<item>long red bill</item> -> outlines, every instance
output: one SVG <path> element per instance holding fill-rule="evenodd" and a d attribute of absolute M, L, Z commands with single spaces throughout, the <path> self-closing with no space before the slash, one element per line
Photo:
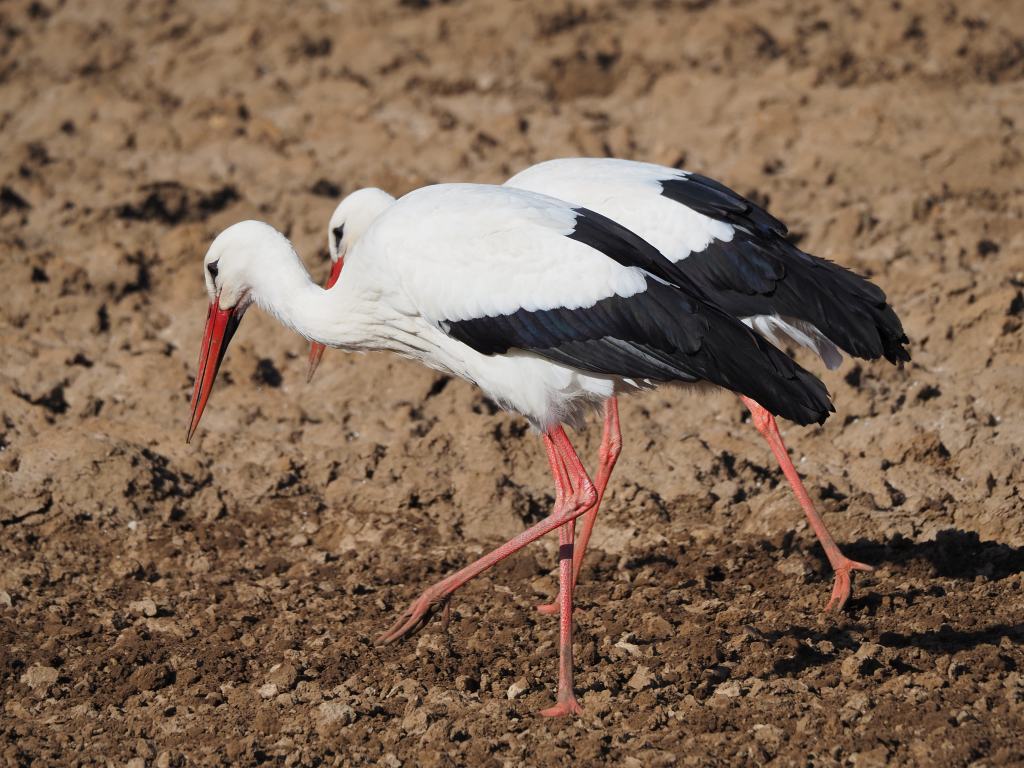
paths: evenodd
<path fill-rule="evenodd" d="M 191 415 L 186 442 L 190 442 L 197 428 L 228 346 L 237 328 L 243 313 L 235 307 L 224 309 L 219 308 L 219 298 L 216 298 L 210 305 L 198 363 L 198 369 L 191 401 Z"/>
<path fill-rule="evenodd" d="M 311 342 L 308 365 L 307 382 L 311 382 L 324 354 L 325 346 L 317 342 Z M 332 265 L 331 272 L 324 285 L 325 290 L 333 287 L 339 278 L 343 265 L 343 258 L 339 257 Z"/>

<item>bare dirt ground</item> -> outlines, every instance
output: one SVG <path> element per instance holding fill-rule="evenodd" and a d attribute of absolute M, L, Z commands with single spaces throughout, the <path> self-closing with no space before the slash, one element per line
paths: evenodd
<path fill-rule="evenodd" d="M 1024 388 L 1024 12 L 1007 0 L 804 3 L 793 0 L 637 2 L 327 2 L 294 4 L 13 1 L 0 3 L 0 250 L 5 288 L 0 307 L 0 758 L 4 765 L 450 765 L 591 764 L 595 765 L 1024 765 L 1024 516 L 1021 497 Z M 605 153 L 684 166 L 713 176 L 771 206 L 809 250 L 873 275 L 889 294 L 912 338 L 912 365 L 851 364 L 825 376 L 839 411 L 823 428 L 783 428 L 799 469 L 846 552 L 878 567 L 860 580 L 843 616 L 823 616 L 831 574 L 775 464 L 735 398 L 654 392 L 624 403 L 625 448 L 578 592 L 578 687 L 586 715 L 553 723 L 535 714 L 554 696 L 556 623 L 532 607 L 554 593 L 555 542 L 532 548 L 470 585 L 456 602 L 447 633 L 436 622 L 404 644 L 377 650 L 371 641 L 424 586 L 522 529 L 552 502 L 539 440 L 467 385 L 388 357 L 329 353 L 314 384 L 304 384 L 305 344 L 254 310 L 247 317 L 228 356 L 197 443 L 184 445 L 187 405 L 206 306 L 199 262 L 213 235 L 238 219 L 260 217 L 288 232 L 316 275 L 324 275 L 324 226 L 340 192 L 372 183 L 398 194 L 432 180 L 500 181 L 528 163 L 556 156 Z M 579 440 L 594 457 L 597 425 Z"/>

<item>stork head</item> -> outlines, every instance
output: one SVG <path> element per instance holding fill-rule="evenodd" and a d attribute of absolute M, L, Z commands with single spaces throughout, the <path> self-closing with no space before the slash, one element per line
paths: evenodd
<path fill-rule="evenodd" d="M 341 200 L 331 217 L 328 226 L 328 246 L 331 262 L 330 273 L 324 285 L 325 289 L 329 289 L 338 281 L 344 262 L 345 256 L 378 216 L 395 202 L 395 198 L 383 190 L 376 188 L 363 188 L 354 191 Z M 310 349 L 307 380 L 311 381 L 320 362 L 325 349 L 323 345 L 313 342 Z"/>
<path fill-rule="evenodd" d="M 246 310 L 256 296 L 260 286 L 272 282 L 284 258 L 298 258 L 286 237 L 268 224 L 249 220 L 232 225 L 217 236 L 206 253 L 203 264 L 204 278 L 210 301 L 191 403 L 191 414 L 187 437 L 189 442 L 198 425 L 228 346 Z"/>

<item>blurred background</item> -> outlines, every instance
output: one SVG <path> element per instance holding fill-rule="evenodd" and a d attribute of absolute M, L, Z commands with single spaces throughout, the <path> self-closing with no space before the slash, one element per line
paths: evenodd
<path fill-rule="evenodd" d="M 1015 2 L 800 2 L 793 0 L 506 2 L 76 2 L 7 0 L 0 7 L 0 256 L 6 288 L 0 311 L 0 750 L 7 765 L 108 764 L 543 764 L 569 758 L 628 765 L 812 762 L 817 765 L 1012 763 L 1021 755 L 1024 529 L 1021 495 L 1024 287 L 1024 14 Z M 822 617 L 832 577 L 776 465 L 736 398 L 653 392 L 624 402 L 625 446 L 581 581 L 577 655 L 583 720 L 549 723 L 534 714 L 553 694 L 556 624 L 532 609 L 556 591 L 554 540 L 523 553 L 466 588 L 446 633 L 434 625 L 399 647 L 374 650 L 371 640 L 423 587 L 545 515 L 552 499 L 541 446 L 522 421 L 499 412 L 470 386 L 389 356 L 328 353 L 315 382 L 305 384 L 305 344 L 254 309 L 237 334 L 196 441 L 183 443 L 206 305 L 200 262 L 215 233 L 242 218 L 261 218 L 287 233 L 317 280 L 326 275 L 326 222 L 341 194 L 372 184 L 398 195 L 432 181 L 499 182 L 537 160 L 573 155 L 619 156 L 683 167 L 721 180 L 784 219 L 801 248 L 872 276 L 886 291 L 911 337 L 913 362 L 904 368 L 852 362 L 824 375 L 839 412 L 821 428 L 782 427 L 812 496 L 848 554 L 879 567 L 859 580 L 845 616 Z M 581 455 L 596 456 L 597 426 L 580 437 Z"/>

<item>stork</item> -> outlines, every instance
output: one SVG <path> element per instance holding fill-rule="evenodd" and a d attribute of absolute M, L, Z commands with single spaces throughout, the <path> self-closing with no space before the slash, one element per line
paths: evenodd
<path fill-rule="evenodd" d="M 288 240 L 268 224 L 249 220 L 229 227 L 213 241 L 204 259 L 204 277 L 210 302 L 193 395 L 188 440 L 197 428 L 227 348 L 247 308 L 255 304 L 311 341 L 347 350 L 387 350 L 474 383 L 504 409 L 523 415 L 541 434 L 557 492 L 552 514 L 495 550 L 429 588 L 406 609 L 378 642 L 388 644 L 418 629 L 466 582 L 538 538 L 559 528 L 559 671 L 556 704 L 542 713 L 551 716 L 580 712 L 573 686 L 572 628 L 574 520 L 595 506 L 598 494 L 562 426 L 580 424 L 587 411 L 619 394 L 664 384 L 724 387 L 755 399 L 773 412 L 801 423 L 822 422 L 833 409 L 823 384 L 731 316 L 701 299 L 676 266 L 650 245 L 620 225 L 585 208 L 531 192 L 487 185 L 445 184 L 415 190 L 376 215 L 345 254 L 345 279 L 328 291 L 314 284 Z"/>
<path fill-rule="evenodd" d="M 537 163 L 509 179 L 504 186 L 545 194 L 576 203 L 616 221 L 658 248 L 703 298 L 719 306 L 777 345 L 795 344 L 816 353 L 830 370 L 842 363 L 841 350 L 868 361 L 882 357 L 893 363 L 909 360 L 906 335 L 883 291 L 870 281 L 834 263 L 802 252 L 786 240 L 787 228 L 782 222 L 729 188 L 705 176 L 655 164 L 609 158 L 567 158 Z M 769 445 L 834 571 L 833 589 L 825 610 L 842 610 L 851 595 L 853 571 L 872 571 L 872 567 L 852 560 L 842 553 L 817 510 L 793 464 L 772 413 L 756 400 L 741 394 L 740 398 L 751 414 L 752 423 Z M 345 255 L 371 221 L 395 201 L 383 190 L 369 188 L 355 191 L 339 203 L 329 222 L 328 244 L 332 265 L 327 287 L 338 281 Z M 599 502 L 584 518 L 574 559 L 574 580 L 578 578 L 598 510 L 622 444 L 616 402 L 605 405 L 604 427 L 595 482 Z M 310 351 L 308 379 L 312 378 L 325 349 L 314 343 Z M 544 605 L 540 610 L 554 613 L 557 605 Z"/>

